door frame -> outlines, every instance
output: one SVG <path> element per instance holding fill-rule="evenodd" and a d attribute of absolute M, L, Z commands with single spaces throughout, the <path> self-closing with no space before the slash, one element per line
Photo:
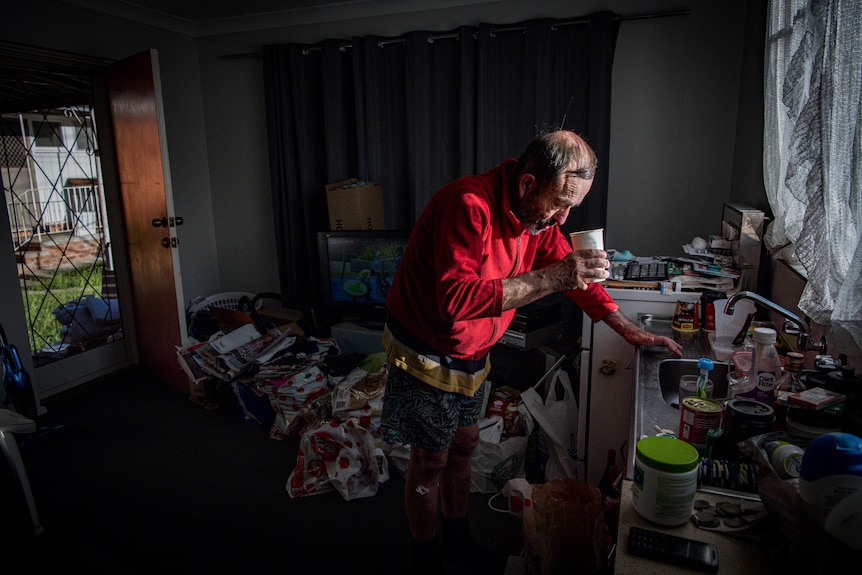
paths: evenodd
<path fill-rule="evenodd" d="M 48 397 L 131 366 L 141 364 L 142 355 L 137 335 L 139 326 L 135 316 L 142 313 L 133 294 L 134 271 L 129 248 L 125 206 L 122 199 L 121 182 L 116 151 L 107 78 L 112 66 L 120 62 L 37 48 L 0 41 L 0 61 L 6 64 L 49 71 L 63 71 L 89 76 L 92 81 L 94 117 L 98 132 L 101 169 L 106 201 L 105 209 L 111 232 L 111 248 L 116 276 L 124 337 L 95 349 L 35 368 L 31 353 L 21 353 L 24 368 L 31 373 L 37 399 Z M 7 237 L 8 249 L 0 249 L 0 270 L 15 269 L 15 274 L 0 273 L 0 293 L 9 301 L 0 307 L 0 318 L 10 342 L 26 349 L 28 340 L 26 318 L 18 284 L 17 266 L 11 244 L 11 234 L 7 221 L 0 224 L 0 231 Z M 162 172 L 168 216 L 173 222 L 174 214 L 166 143 L 157 54 L 156 50 L 148 50 L 152 64 L 152 74 L 161 156 Z M 177 332 L 169 337 L 171 344 L 184 345 L 188 338 L 184 330 L 185 316 L 175 227 L 166 230 L 172 242 L 173 274 L 171 278 L 175 291 L 178 327 L 172 319 L 168 322 Z M 188 381 L 172 355 L 174 371 L 167 365 L 165 347 L 162 342 L 162 357 L 153 369 L 154 373 L 181 390 L 188 391 Z M 144 314 L 143 323 L 151 326 L 163 314 Z M 161 217 L 166 214 L 156 214 L 149 218 Z M 152 357 L 150 348 L 145 351 Z"/>

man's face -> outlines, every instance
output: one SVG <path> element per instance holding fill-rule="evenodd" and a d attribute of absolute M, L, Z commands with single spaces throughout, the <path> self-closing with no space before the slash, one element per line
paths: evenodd
<path fill-rule="evenodd" d="M 581 174 L 573 170 L 562 173 L 553 184 L 542 187 L 538 186 L 534 177 L 528 174 L 523 174 L 519 180 L 519 200 L 513 211 L 528 233 L 535 235 L 554 225 L 560 225 L 564 224 L 572 207 L 580 205 L 592 186 L 593 180 L 592 174 L 588 174 L 590 179 L 584 179 Z"/>

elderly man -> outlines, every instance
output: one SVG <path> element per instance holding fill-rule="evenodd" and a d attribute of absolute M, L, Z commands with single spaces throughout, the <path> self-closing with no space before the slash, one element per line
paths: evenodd
<path fill-rule="evenodd" d="M 443 554 L 461 564 L 483 555 L 471 540 L 467 519 L 471 474 L 470 457 L 477 443 L 482 389 L 490 369 L 489 352 L 510 324 L 516 309 L 557 291 L 564 291 L 593 321 L 604 321 L 631 344 L 660 345 L 681 357 L 681 347 L 671 339 L 646 333 L 626 318 L 603 287 L 594 281 L 609 277 L 606 251 L 592 249 L 575 252 L 559 227 L 590 190 L 597 165 L 595 153 L 582 138 L 570 131 L 555 131 L 533 140 L 518 160 L 510 159 L 485 174 L 459 178 L 440 189 L 432 198 L 414 226 L 387 300 L 388 315 L 383 340 L 388 358 L 388 378 L 384 401 L 382 429 L 384 440 L 411 445 L 403 500 L 413 543 L 415 573 L 444 573 Z M 442 512 L 442 555 L 437 543 L 438 496 Z"/>

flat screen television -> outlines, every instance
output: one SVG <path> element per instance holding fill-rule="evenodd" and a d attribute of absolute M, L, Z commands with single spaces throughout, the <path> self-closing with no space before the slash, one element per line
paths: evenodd
<path fill-rule="evenodd" d="M 395 230 L 363 231 L 330 231 L 318 232 L 318 247 L 321 307 L 326 315 L 334 321 L 352 321 L 370 328 L 381 328 L 385 317 L 385 299 L 401 260 L 410 232 Z"/>

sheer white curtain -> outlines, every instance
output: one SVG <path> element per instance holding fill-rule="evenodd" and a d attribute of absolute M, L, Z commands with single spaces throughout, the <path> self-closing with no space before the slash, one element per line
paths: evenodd
<path fill-rule="evenodd" d="M 764 158 L 764 182 L 774 217 L 767 229 L 765 243 L 771 253 L 803 266 L 809 278 L 798 308 L 819 324 L 831 325 L 833 346 L 829 354 L 845 352 L 852 357 L 862 354 L 862 215 L 862 146 L 862 3 L 858 0 L 770 0 L 766 51 Z"/>

